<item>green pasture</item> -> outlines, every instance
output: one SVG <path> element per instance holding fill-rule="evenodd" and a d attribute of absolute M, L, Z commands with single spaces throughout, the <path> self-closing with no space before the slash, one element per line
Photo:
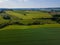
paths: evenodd
<path fill-rule="evenodd" d="M 1 29 L 2 30 L 6 30 L 9 29 L 7 30 L 18 29 L 29 29 L 40 28 L 60 28 L 60 24 L 45 24 L 43 25 L 32 25 L 28 26 L 24 25 L 9 25 Z"/>
<path fill-rule="evenodd" d="M 3 24 L 9 22 L 9 20 L 2 19 L 4 18 L 0 15 L 0 24 Z"/>
<path fill-rule="evenodd" d="M 0 28 L 0 45 L 60 45 L 60 28 L 36 28 L 34 29 L 11 29 L 1 30 Z"/>
<path fill-rule="evenodd" d="M 0 26 L 4 26 L 2 25 L 5 24 L 9 24 L 6 26 L 4 25 L 6 27 L 1 28 L 0 31 L 0 45 L 60 45 L 60 24 L 58 23 L 56 22 L 58 21 L 54 21 L 50 19 L 45 19 L 47 20 L 43 19 L 39 19 L 42 18 L 52 18 L 52 14 L 51 16 L 50 14 L 46 12 L 34 11 L 5 11 L 5 13 L 0 13 Z M 2 15 L 2 14 L 6 16 L 6 15 L 10 16 L 10 19 L 4 19 Z M 36 23 L 37 22 L 41 23 L 39 25 L 35 25 L 32 23 Z M 28 24 L 32 24 L 32 25 L 26 25 Z M 22 25 L 20 25 L 21 22 Z M 16 24 L 17 23 L 19 24 Z"/>
<path fill-rule="evenodd" d="M 30 13 L 30 12 L 25 15 L 23 15 L 23 14 L 12 11 L 6 11 L 7 14 L 15 16 L 19 18 L 26 19 L 38 18 L 51 18 L 52 16 L 50 14 L 41 12 L 34 12 Z"/>

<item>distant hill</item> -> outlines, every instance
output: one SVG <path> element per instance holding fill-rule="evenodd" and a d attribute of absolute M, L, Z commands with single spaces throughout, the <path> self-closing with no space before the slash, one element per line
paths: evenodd
<path fill-rule="evenodd" d="M 18 10 L 52 10 L 50 9 L 56 10 L 60 10 L 60 7 L 56 7 L 58 8 L 0 8 L 0 10 L 5 10 L 9 9 Z"/>

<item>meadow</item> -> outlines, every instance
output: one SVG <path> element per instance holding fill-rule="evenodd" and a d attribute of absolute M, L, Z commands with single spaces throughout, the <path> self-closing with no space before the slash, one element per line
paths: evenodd
<path fill-rule="evenodd" d="M 53 15 L 48 12 L 40 11 L 25 10 L 24 10 L 4 10 L 0 12 L 0 45 L 60 45 L 60 16 L 57 14 L 56 16 L 55 14 Z"/>
<path fill-rule="evenodd" d="M 7 30 L 1 30 L 0 33 L 0 45 L 60 45 L 60 28 L 37 28 L 33 29 L 16 29 L 12 30 L 14 29 L 9 30 L 5 29 Z"/>
<path fill-rule="evenodd" d="M 21 25 L 25 26 L 26 25 L 37 25 L 50 24 L 59 24 L 60 23 L 59 19 L 60 21 L 60 18 L 56 19 L 58 20 L 53 20 L 55 19 L 52 15 L 47 12 L 37 11 L 32 11 L 26 10 L 22 11 L 18 10 L 4 10 L 6 11 L 2 11 L 0 14 L 0 21 L 1 19 L 0 23 L 0 27 L 2 27 L 2 28 L 8 25 L 16 25 L 16 24 L 21 26 Z"/>

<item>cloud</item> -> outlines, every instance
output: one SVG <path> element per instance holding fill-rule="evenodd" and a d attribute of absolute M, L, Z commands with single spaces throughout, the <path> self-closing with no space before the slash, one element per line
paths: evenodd
<path fill-rule="evenodd" d="M 17 0 L 21 2 L 26 2 L 30 0 Z"/>
<path fill-rule="evenodd" d="M 24 2 L 30 1 L 28 0 L 24 0 Z"/>
<path fill-rule="evenodd" d="M 0 4 L 2 2 L 8 1 L 9 0 L 0 0 Z"/>

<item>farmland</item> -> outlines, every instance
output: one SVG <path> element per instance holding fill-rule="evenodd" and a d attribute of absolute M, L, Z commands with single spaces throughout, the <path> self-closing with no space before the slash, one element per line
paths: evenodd
<path fill-rule="evenodd" d="M 18 10 L 9 9 L 1 11 L 0 12 L 0 45 L 60 45 L 60 35 L 59 37 L 60 33 L 60 14 L 55 13 L 57 12 L 54 12 L 50 11 L 52 12 L 47 11 L 35 10 Z"/>
<path fill-rule="evenodd" d="M 32 25 L 37 25 L 50 24 L 59 24 L 60 23 L 59 19 L 60 21 L 60 18 L 59 17 L 55 18 L 54 15 L 49 14 L 51 13 L 39 11 L 35 11 L 23 10 L 22 11 L 18 10 L 4 10 L 6 11 L 2 11 L 0 14 L 0 21 L 1 19 L 0 24 L 1 26 L 0 27 L 4 27 L 8 25 L 16 25 L 16 24 L 21 26 L 21 25 L 25 26 Z"/>

